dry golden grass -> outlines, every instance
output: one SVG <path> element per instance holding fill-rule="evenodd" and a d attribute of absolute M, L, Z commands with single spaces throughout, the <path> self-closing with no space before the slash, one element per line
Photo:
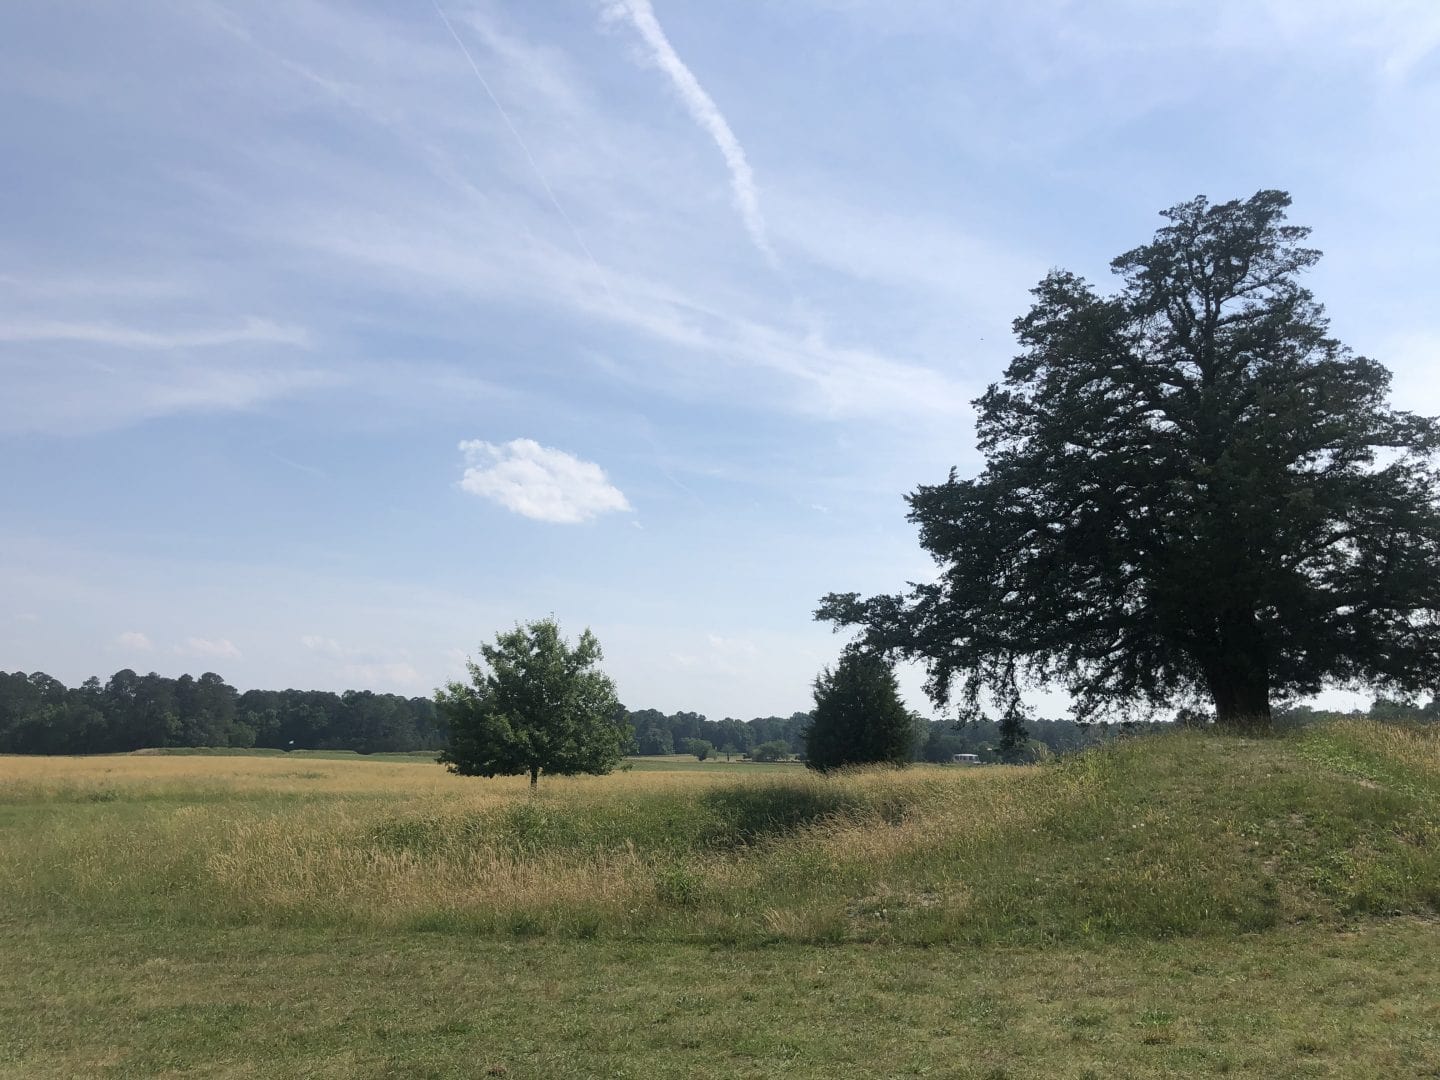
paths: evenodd
<path fill-rule="evenodd" d="M 9 801 L 85 797 L 98 793 L 139 799 L 188 794 L 271 795 L 350 795 L 403 796 L 438 794 L 472 798 L 507 799 L 530 795 L 525 776 L 482 779 L 457 776 L 436 765 L 355 758 L 336 759 L 231 755 L 134 755 L 73 756 L 0 756 L 0 798 Z M 544 777 L 540 786 L 542 796 L 622 795 L 636 791 L 676 793 L 715 783 L 734 783 L 741 774 L 733 770 L 677 769 L 673 771 L 620 771 L 607 776 Z"/>
<path fill-rule="evenodd" d="M 757 908 L 746 913 L 784 937 L 813 921 L 790 912 L 792 893 L 847 867 L 852 874 L 967 835 L 977 841 L 1006 822 L 1029 770 L 871 770 L 826 779 L 794 769 L 747 774 L 717 770 L 638 771 L 602 777 L 547 777 L 534 795 L 523 777 L 482 780 L 452 776 L 436 765 L 368 761 L 186 756 L 124 756 L 87 758 L 0 758 L 0 800 L 43 809 L 23 839 L 12 830 L 0 842 L 0 875 L 14 900 L 98 908 L 121 901 L 235 917 L 318 917 L 382 926 L 458 918 L 502 927 L 521 922 L 635 925 L 694 905 L 700 895 L 732 897 L 722 908 L 749 907 L 740 897 L 786 882 L 769 913 Z"/>
<path fill-rule="evenodd" d="M 1440 779 L 1440 723 L 1420 726 L 1345 721 L 1331 725 L 1327 734 L 1408 768 Z"/>

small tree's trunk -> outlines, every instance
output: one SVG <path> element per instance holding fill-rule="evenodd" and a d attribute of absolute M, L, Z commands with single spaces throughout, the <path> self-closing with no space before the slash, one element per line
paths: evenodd
<path fill-rule="evenodd" d="M 530 788 L 534 791 L 537 787 L 538 782 L 539 766 L 533 764 L 530 768 Z"/>

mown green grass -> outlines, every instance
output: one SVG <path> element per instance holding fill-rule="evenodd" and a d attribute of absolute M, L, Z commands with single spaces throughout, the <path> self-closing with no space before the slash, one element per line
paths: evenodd
<path fill-rule="evenodd" d="M 1430 970 L 1396 981 L 1408 955 L 1433 955 L 1440 899 L 1440 731 L 1344 724 L 1261 740 L 1186 733 L 1129 740 L 1043 767 L 867 771 L 825 779 L 791 768 L 692 766 L 577 780 L 481 781 L 370 760 L 180 759 L 0 764 L 0 910 L 5 911 L 0 996 L 13 1037 L 0 1059 L 18 1075 L 143 1074 L 189 1065 L 219 1074 L 474 1075 L 482 1058 L 517 1075 L 774 1075 L 1172 1075 L 1177 1072 L 1285 1075 L 1421 1075 L 1436 1070 L 1437 983 Z M 52 1030 L 46 1016 L 85 1013 L 111 1033 L 111 1060 L 93 1025 Z M 426 972 L 447 971 L 451 989 L 427 1012 Z M 280 986 L 287 964 L 300 972 L 294 993 Z"/>
<path fill-rule="evenodd" d="M 760 948 L 622 941 L 587 942 L 263 927 L 215 928 L 176 934 L 130 925 L 57 933 L 54 924 L 0 922 L 0 1076 L 22 1078 L 135 1076 L 480 1077 L 871 1077 L 1080 1078 L 1206 1076 L 1370 1078 L 1435 1076 L 1440 1067 L 1440 969 L 1432 962 L 1440 937 L 1434 924 L 1407 919 L 1373 922 L 1343 933 L 1296 928 L 1220 941 L 1199 939 L 1053 948 L 776 945 Z"/>

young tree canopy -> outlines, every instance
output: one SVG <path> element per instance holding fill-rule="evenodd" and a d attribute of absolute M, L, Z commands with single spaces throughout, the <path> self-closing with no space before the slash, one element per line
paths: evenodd
<path fill-rule="evenodd" d="M 470 683 L 452 682 L 436 693 L 437 706 L 449 725 L 450 741 L 439 758 L 453 773 L 491 777 L 529 773 L 532 788 L 541 774 L 608 773 L 618 764 L 631 740 L 631 731 L 611 680 L 596 667 L 602 656 L 599 642 L 587 628 L 573 649 L 562 637 L 555 620 L 546 619 L 497 635 L 495 645 L 481 645 L 484 666 L 469 661 Z"/>
<path fill-rule="evenodd" d="M 696 738 L 687 738 L 684 745 L 685 753 L 693 755 L 700 761 L 705 761 L 714 751 L 714 745 L 707 740 Z"/>
<path fill-rule="evenodd" d="M 1054 271 L 1033 290 L 1035 305 L 1013 325 L 1023 351 L 978 401 L 978 441 L 987 463 L 980 476 L 920 487 L 909 496 L 910 516 L 939 568 L 938 578 L 899 596 L 828 595 L 816 616 L 861 630 L 865 646 L 927 662 L 930 693 L 944 704 L 959 683 L 961 710 L 977 711 L 984 692 L 1016 710 L 1024 682 L 1059 684 L 1070 691 L 1081 719 L 1108 709 L 1209 697 L 1223 726 L 1268 725 L 1272 699 L 1313 693 L 1326 684 L 1370 681 L 1407 693 L 1435 684 L 1440 668 L 1440 510 L 1435 463 L 1440 423 L 1388 405 L 1389 371 L 1331 337 L 1323 310 L 1300 280 L 1320 254 L 1302 244 L 1309 230 L 1285 223 L 1288 194 L 1263 190 L 1249 199 L 1213 205 L 1201 197 L 1172 208 L 1153 240 L 1111 263 L 1124 287 L 1107 297 L 1070 272 Z"/>
<path fill-rule="evenodd" d="M 834 669 L 822 670 L 814 684 L 815 705 L 806 734 L 806 765 L 822 772 L 846 766 L 877 763 L 906 764 L 910 759 L 916 723 L 900 698 L 897 681 L 889 663 L 877 655 L 847 650 Z"/>

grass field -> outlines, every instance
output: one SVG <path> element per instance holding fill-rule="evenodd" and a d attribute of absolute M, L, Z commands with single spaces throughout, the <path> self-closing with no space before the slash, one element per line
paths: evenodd
<path fill-rule="evenodd" d="M 648 761 L 606 778 L 543 778 L 535 798 L 522 780 L 459 779 L 424 761 L 287 755 L 0 758 L 0 1075 L 621 1076 L 1165 1076 L 1169 1075 L 1440 1076 L 1440 739 L 1434 731 L 1355 724 L 1258 741 L 1184 733 L 1129 741 L 1043 767 L 867 771 L 825 780 L 794 768 Z"/>

